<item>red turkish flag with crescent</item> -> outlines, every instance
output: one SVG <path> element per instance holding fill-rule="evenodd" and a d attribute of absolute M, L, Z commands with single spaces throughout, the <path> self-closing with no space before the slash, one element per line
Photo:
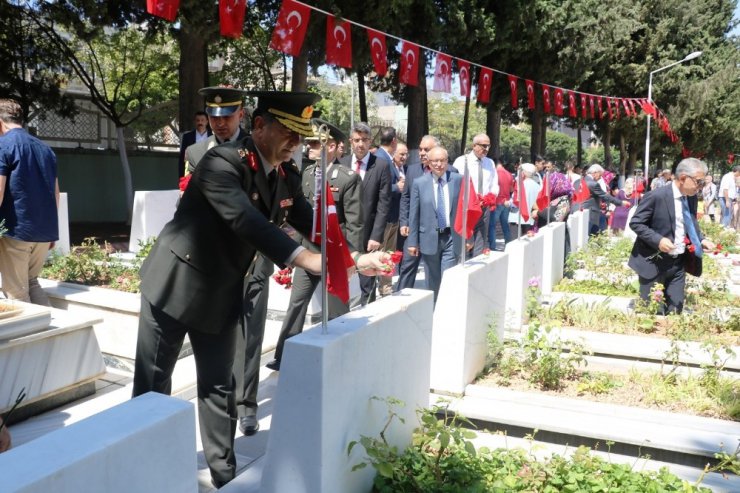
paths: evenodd
<path fill-rule="evenodd" d="M 470 62 L 464 61 L 458 59 L 457 64 L 459 69 L 460 91 L 460 95 L 466 98 L 470 96 L 470 91 L 471 87 L 470 80 Z"/>
<path fill-rule="evenodd" d="M 577 116 L 576 97 L 575 92 L 571 91 L 568 93 L 569 109 L 569 113 L 570 117 L 576 118 Z"/>
<path fill-rule="evenodd" d="M 302 4 L 289 0 L 283 0 L 278 16 L 275 28 L 273 31 L 270 43 L 271 48 L 291 56 L 299 56 L 307 29 L 310 15 L 310 8 Z"/>
<path fill-rule="evenodd" d="M 404 40 L 401 45 L 400 76 L 400 82 L 407 85 L 416 86 L 418 85 L 419 58 L 419 46 Z"/>
<path fill-rule="evenodd" d="M 564 96 L 562 88 L 555 88 L 554 92 L 555 98 L 555 113 L 558 117 L 563 115 L 563 102 Z"/>
<path fill-rule="evenodd" d="M 583 94 L 580 94 L 581 115 L 582 118 L 585 119 L 587 118 L 587 95 Z"/>
<path fill-rule="evenodd" d="M 655 118 L 656 114 L 656 109 L 652 103 L 649 100 L 645 99 L 641 99 L 638 101 L 642 109 L 646 114 L 651 116 L 651 117 Z"/>
<path fill-rule="evenodd" d="M 518 108 L 517 83 L 518 78 L 513 75 L 508 75 L 508 79 L 511 93 L 511 102 L 512 108 Z"/>
<path fill-rule="evenodd" d="M 347 68 L 351 68 L 352 64 L 351 31 L 351 27 L 349 23 L 345 21 L 337 20 L 335 16 L 327 16 L 326 31 L 326 64 Z"/>
<path fill-rule="evenodd" d="M 627 117 L 633 116 L 631 114 L 631 112 L 629 106 L 629 104 L 627 100 L 623 98 L 621 98 L 621 102 L 624 109 Z"/>
<path fill-rule="evenodd" d="M 246 9 L 246 0 L 219 0 L 220 34 L 225 37 L 238 38 L 242 36 L 243 32 L 243 27 Z"/>
<path fill-rule="evenodd" d="M 478 90 L 477 99 L 479 103 L 489 103 L 493 74 L 491 68 L 481 67 L 478 84 Z"/>
<path fill-rule="evenodd" d="M 336 206 L 334 202 L 328 181 L 324 194 L 317 194 L 314 209 L 314 217 L 311 240 L 317 245 L 321 245 L 321 215 L 322 207 L 321 202 L 325 195 L 327 202 L 327 235 L 326 248 L 327 278 L 327 290 L 346 304 L 349 300 L 349 281 L 347 269 L 355 265 L 348 248 L 347 243 L 342 233 L 338 220 Z M 320 183 L 317 190 L 321 190 Z M 319 182 L 320 177 L 315 181 Z"/>
<path fill-rule="evenodd" d="M 534 109 L 536 102 L 534 90 L 534 81 L 530 80 L 525 80 L 525 84 L 527 93 L 528 101 L 528 109 Z"/>
<path fill-rule="evenodd" d="M 597 98 L 598 112 L 598 118 L 601 119 L 602 119 L 604 115 L 602 102 L 603 100 L 602 96 L 598 96 Z"/>
<path fill-rule="evenodd" d="M 549 114 L 551 110 L 551 103 L 550 94 L 551 88 L 548 86 L 543 84 L 542 87 L 543 102 L 543 106 L 544 112 Z"/>
<path fill-rule="evenodd" d="M 177 12 L 179 8 L 180 0 L 147 0 L 147 11 L 148 13 L 165 19 L 170 22 L 173 22 L 177 16 Z"/>
<path fill-rule="evenodd" d="M 483 213 L 478 196 L 474 190 L 472 179 L 468 179 L 468 202 L 466 224 L 466 228 L 464 234 L 462 229 L 464 202 L 464 181 L 461 182 L 455 219 L 454 226 L 455 231 L 465 239 L 471 238 L 475 227 Z"/>
<path fill-rule="evenodd" d="M 595 103 L 596 99 L 595 96 L 590 96 L 589 98 L 590 114 L 592 119 L 596 119 L 595 108 Z"/>
<path fill-rule="evenodd" d="M 372 59 L 375 71 L 378 76 L 383 77 L 387 74 L 387 58 L 386 37 L 384 33 L 370 29 L 367 29 L 368 37 Z"/>
<path fill-rule="evenodd" d="M 514 183 L 512 199 L 515 207 L 517 207 L 524 221 L 529 221 L 531 206 L 528 204 L 524 182 L 525 178 L 524 173 L 520 171 L 517 178 Z"/>
<path fill-rule="evenodd" d="M 442 53 L 437 53 L 435 70 L 433 90 L 447 93 L 451 92 L 451 58 L 449 55 Z"/>

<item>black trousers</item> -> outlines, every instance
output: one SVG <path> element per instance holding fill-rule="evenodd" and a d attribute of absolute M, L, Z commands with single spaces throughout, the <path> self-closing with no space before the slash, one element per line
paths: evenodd
<path fill-rule="evenodd" d="M 393 291 L 397 292 L 405 288 L 413 288 L 418 270 L 421 260 L 421 255 L 415 256 L 411 256 L 404 247 L 402 260 L 399 266 L 399 279 Z"/>
<path fill-rule="evenodd" d="M 359 303 L 363 306 L 376 300 L 376 292 L 377 280 L 376 276 L 366 276 L 358 273 L 361 292 Z"/>
<path fill-rule="evenodd" d="M 252 275 L 245 278 L 243 305 L 243 316 L 240 321 L 238 335 L 236 339 L 236 355 L 234 361 L 233 369 L 236 385 L 236 403 L 238 416 L 255 416 L 258 408 L 257 394 L 259 383 L 259 375 L 261 352 L 266 322 L 269 291 L 269 279 L 274 269 L 274 264 L 260 254 L 255 260 Z"/>
<path fill-rule="evenodd" d="M 195 330 L 191 330 L 153 305 L 142 296 L 133 385 L 133 397 L 152 391 L 169 395 L 171 391 L 171 377 L 186 334 L 189 336 L 195 360 L 197 377 L 197 400 L 200 431 L 206 460 L 213 478 L 218 484 L 225 484 L 235 477 L 236 462 L 233 449 L 236 426 L 236 414 L 233 390 L 234 384 L 232 372 L 236 326 L 228 328 L 217 334 L 208 334 Z"/>
<path fill-rule="evenodd" d="M 650 292 L 653 286 L 657 283 L 663 284 L 664 288 L 664 301 L 661 314 L 676 313 L 681 314 L 685 298 L 685 280 L 686 276 L 683 263 L 684 262 L 683 255 L 679 255 L 668 264 L 666 269 L 661 270 L 656 278 L 652 279 L 647 279 L 638 275 L 640 296 L 643 301 L 649 302 Z"/>
<path fill-rule="evenodd" d="M 275 352 L 275 359 L 281 362 L 284 344 L 286 340 L 302 332 L 309 304 L 314 293 L 321 280 L 321 276 L 311 274 L 300 268 L 295 268 L 289 304 L 281 329 Z M 329 319 L 335 318 L 349 311 L 348 305 L 343 303 L 336 296 L 329 295 Z"/>

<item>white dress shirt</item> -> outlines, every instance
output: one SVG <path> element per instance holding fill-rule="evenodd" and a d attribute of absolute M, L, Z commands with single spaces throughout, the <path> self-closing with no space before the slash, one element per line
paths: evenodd
<path fill-rule="evenodd" d="M 479 195 L 485 195 L 489 193 L 496 195 L 499 193 L 498 175 L 492 160 L 485 156 L 480 160 L 475 155 L 472 151 L 468 154 L 457 158 L 453 165 L 464 177 L 465 166 L 466 160 L 468 164 L 469 175 L 472 181 L 474 188 Z M 482 191 L 477 190 L 479 181 L 479 174 L 482 169 Z"/>
<path fill-rule="evenodd" d="M 679 255 L 684 253 L 685 249 L 685 235 L 686 237 L 683 215 L 683 207 L 682 198 L 683 196 L 674 181 L 671 185 L 673 190 L 675 220 L 674 249 L 669 253 L 672 255 Z"/>

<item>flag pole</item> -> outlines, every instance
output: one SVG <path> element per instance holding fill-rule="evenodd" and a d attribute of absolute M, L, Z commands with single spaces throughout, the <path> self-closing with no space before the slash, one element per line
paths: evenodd
<path fill-rule="evenodd" d="M 517 239 L 521 239 L 521 231 L 522 213 L 521 215 L 522 209 L 522 196 L 523 180 L 521 180 L 522 173 L 521 162 L 521 157 L 520 160 L 520 164 L 517 175 L 517 187 L 519 198 L 518 196 L 519 202 L 517 224 Z"/>
<path fill-rule="evenodd" d="M 321 125 L 319 128 L 319 140 L 321 144 L 320 167 L 320 179 L 315 181 L 320 182 L 321 188 L 317 190 L 317 196 L 321 198 L 321 276 L 322 292 L 321 290 L 322 335 L 328 335 L 328 286 L 327 263 L 327 235 L 328 211 L 326 193 L 326 185 L 327 151 L 326 146 L 328 139 L 329 129 L 327 125 Z"/>
<path fill-rule="evenodd" d="M 550 171 L 548 170 L 545 174 L 546 196 L 548 200 L 547 213 L 547 225 L 549 228 L 550 222 L 550 216 L 549 205 L 551 201 L 550 175 Z"/>
<path fill-rule="evenodd" d="M 462 238 L 461 251 L 461 263 L 464 264 L 466 260 L 466 236 L 468 204 L 470 179 L 469 178 L 468 156 L 466 153 L 465 158 L 463 184 L 463 204 L 462 227 L 461 234 Z"/>

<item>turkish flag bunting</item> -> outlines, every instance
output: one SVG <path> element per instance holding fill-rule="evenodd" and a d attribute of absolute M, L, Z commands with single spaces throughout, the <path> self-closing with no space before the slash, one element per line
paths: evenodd
<path fill-rule="evenodd" d="M 470 90 L 471 86 L 470 81 L 470 62 L 464 61 L 457 59 L 457 64 L 459 69 L 460 91 L 460 95 L 466 98 L 470 96 Z"/>
<path fill-rule="evenodd" d="M 351 30 L 351 25 L 345 21 L 337 20 L 335 16 L 327 16 L 326 33 L 326 60 L 327 64 L 346 68 L 352 68 Z"/>
<path fill-rule="evenodd" d="M 407 85 L 416 86 L 418 85 L 419 60 L 419 46 L 404 40 L 402 43 L 400 67 L 400 82 Z"/>
<path fill-rule="evenodd" d="M 246 0 L 219 0 L 220 34 L 225 37 L 236 38 L 242 37 L 243 27 L 246 9 Z"/>
<path fill-rule="evenodd" d="M 595 111 L 595 98 L 594 96 L 590 96 L 589 98 L 590 114 L 592 119 L 594 119 L 596 118 Z"/>
<path fill-rule="evenodd" d="M 147 11 L 148 13 L 165 19 L 170 22 L 172 22 L 176 19 L 179 6 L 181 0 L 147 0 Z"/>
<path fill-rule="evenodd" d="M 538 210 L 544 210 L 549 206 L 550 200 L 549 174 L 546 173 L 542 183 L 542 186 L 537 196 L 536 203 Z"/>
<path fill-rule="evenodd" d="M 387 74 L 387 58 L 386 37 L 384 33 L 370 29 L 367 29 L 369 44 L 375 71 L 378 76 L 383 77 Z"/>
<path fill-rule="evenodd" d="M 572 91 L 571 90 L 568 94 L 569 108 L 569 115 L 574 118 L 577 117 L 576 94 Z"/>
<path fill-rule="evenodd" d="M 587 184 L 585 178 L 581 178 L 579 181 L 578 179 L 579 185 L 574 193 L 573 198 L 573 203 L 582 203 L 590 198 L 591 194 Z"/>
<path fill-rule="evenodd" d="M 483 213 L 480 204 L 480 202 L 473 186 L 472 179 L 468 179 L 468 201 L 466 227 L 465 234 L 462 231 L 463 215 L 464 193 L 464 183 L 462 180 L 459 194 L 454 227 L 456 232 L 466 239 L 471 238 L 475 226 L 478 222 Z"/>
<path fill-rule="evenodd" d="M 616 118 L 621 118 L 620 108 L 619 101 L 618 99 L 612 98 L 611 101 L 615 109 L 615 114 Z"/>
<path fill-rule="evenodd" d="M 530 80 L 525 80 L 525 84 L 527 93 L 528 101 L 528 109 L 534 109 L 535 107 L 534 81 Z"/>
<path fill-rule="evenodd" d="M 555 100 L 555 113 L 558 117 L 563 115 L 563 106 L 564 96 L 562 88 L 555 88 L 554 92 Z"/>
<path fill-rule="evenodd" d="M 517 83 L 518 78 L 512 75 L 508 75 L 508 79 L 511 93 L 511 102 L 512 108 L 518 108 Z"/>
<path fill-rule="evenodd" d="M 612 102 L 611 98 L 606 98 L 608 113 L 608 115 L 609 119 L 613 119 Z"/>
<path fill-rule="evenodd" d="M 582 118 L 585 119 L 587 118 L 587 95 L 585 94 L 580 94 L 581 115 Z"/>
<path fill-rule="evenodd" d="M 486 67 L 481 67 L 479 77 L 478 86 L 477 101 L 480 103 L 489 103 L 493 74 L 491 69 Z"/>
<path fill-rule="evenodd" d="M 524 174 L 520 169 L 517 180 L 514 183 L 513 198 L 513 202 L 520 212 L 521 216 L 524 221 L 528 221 L 530 217 L 530 207 L 527 200 L 525 187 L 524 184 Z"/>
<path fill-rule="evenodd" d="M 626 113 L 627 118 L 628 117 L 632 116 L 629 105 L 627 99 L 622 98 L 621 101 Z"/>
<path fill-rule="evenodd" d="M 628 103 L 632 112 L 632 117 L 637 117 L 637 112 L 635 108 L 634 99 L 630 99 L 629 98 Z"/>
<path fill-rule="evenodd" d="M 289 0 L 283 0 L 281 8 L 279 12 L 276 24 L 271 37 L 270 47 L 291 56 L 299 56 L 308 25 L 310 13 L 310 8 L 302 4 Z"/>
<path fill-rule="evenodd" d="M 327 202 L 327 224 L 326 229 L 327 233 L 326 250 L 325 254 L 327 266 L 327 290 L 346 304 L 349 300 L 349 288 L 348 269 L 355 265 L 350 253 L 345 239 L 340 228 L 333 196 L 330 190 L 329 183 L 327 182 L 324 194 L 317 194 L 314 209 L 314 215 L 313 228 L 311 240 L 319 246 L 321 242 L 321 201 L 325 195 Z M 319 185 L 316 189 L 321 190 L 320 182 L 321 178 L 319 173 L 316 181 Z"/>
<path fill-rule="evenodd" d="M 602 103 L 603 99 L 601 96 L 597 96 L 598 116 L 599 119 L 602 119 L 604 116 L 603 107 Z"/>
<path fill-rule="evenodd" d="M 543 106 L 544 112 L 549 114 L 551 110 L 551 106 L 550 93 L 551 88 L 548 86 L 543 84 L 542 87 L 543 102 Z"/>
<path fill-rule="evenodd" d="M 691 157 L 691 151 L 684 145 L 682 145 L 682 158 L 686 158 Z"/>
<path fill-rule="evenodd" d="M 438 53 L 436 57 L 436 61 L 433 90 L 447 93 L 451 92 L 451 58 L 449 55 L 442 53 Z"/>

